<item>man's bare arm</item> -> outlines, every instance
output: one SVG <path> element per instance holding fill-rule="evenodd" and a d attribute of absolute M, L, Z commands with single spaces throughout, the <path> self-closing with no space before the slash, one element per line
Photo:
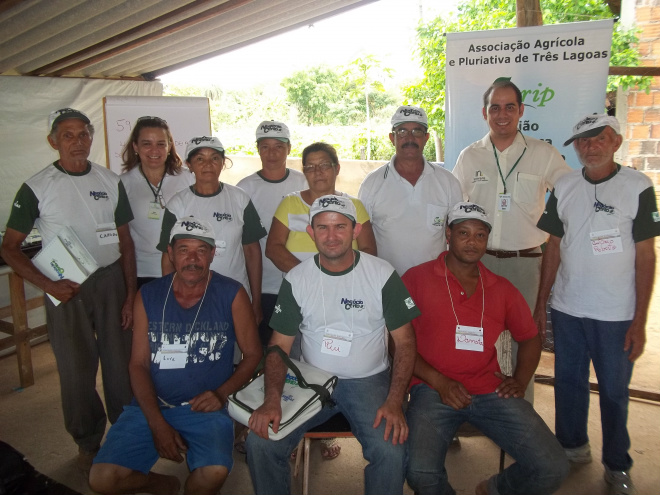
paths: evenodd
<path fill-rule="evenodd" d="M 547 314 L 546 309 L 551 290 L 554 283 L 560 262 L 560 238 L 550 234 L 543 256 L 540 281 L 536 305 L 533 315 L 536 324 L 542 339 L 545 339 Z"/>
<path fill-rule="evenodd" d="M 407 323 L 389 333 L 394 343 L 394 358 L 389 392 L 384 404 L 378 409 L 373 427 L 377 428 L 380 424 L 381 420 L 385 419 L 386 425 L 384 440 L 387 442 L 392 431 L 392 444 L 404 443 L 408 436 L 408 428 L 402 408 L 414 367 L 416 354 L 416 346 L 415 335 L 411 324 Z"/>

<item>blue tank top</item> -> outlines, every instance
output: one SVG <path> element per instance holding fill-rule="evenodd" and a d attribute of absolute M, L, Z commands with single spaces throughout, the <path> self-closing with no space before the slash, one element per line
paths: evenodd
<path fill-rule="evenodd" d="M 174 273 L 146 284 L 140 289 L 149 324 L 148 331 L 151 354 L 151 376 L 158 396 L 170 405 L 178 405 L 191 399 L 204 391 L 216 389 L 232 375 L 234 346 L 236 340 L 231 308 L 241 283 L 212 271 L 212 275 L 204 299 L 190 308 L 182 308 L 171 291 L 167 300 L 163 320 L 163 308 Z M 160 369 L 160 349 L 163 343 L 170 344 L 188 344 L 187 362 L 185 368 L 175 369 Z M 195 325 L 195 329 L 191 328 L 199 308 L 199 312 Z"/>

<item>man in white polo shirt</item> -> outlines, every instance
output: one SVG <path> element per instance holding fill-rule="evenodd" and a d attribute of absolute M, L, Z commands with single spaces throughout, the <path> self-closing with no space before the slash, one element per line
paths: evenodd
<path fill-rule="evenodd" d="M 248 435 L 248 462 L 255 491 L 258 495 L 290 493 L 290 477 L 289 456 L 306 432 L 340 412 L 347 418 L 369 464 L 365 469 L 365 493 L 369 495 L 401 494 L 403 490 L 406 449 L 408 430 L 402 408 L 416 353 L 411 321 L 419 312 L 392 266 L 385 261 L 351 248 L 352 241 L 360 232 L 361 225 L 355 223 L 356 209 L 350 198 L 328 195 L 316 199 L 310 209 L 310 225 L 307 229 L 320 253 L 301 263 L 288 272 L 281 287 L 271 324 L 274 329 L 270 344 L 279 346 L 288 353 L 298 332 L 302 332 L 302 356 L 305 362 L 338 376 L 339 380 L 332 395 L 336 407 L 322 409 L 318 414 L 281 440 L 268 440 L 269 424 L 277 433 L 281 416 L 280 402 L 287 368 L 275 352 L 267 357 L 265 368 L 266 384 L 264 404 L 252 414 L 249 423 L 252 432 Z M 392 370 L 388 358 L 388 336 L 395 344 Z M 323 345 L 330 338 L 342 344 L 330 347 Z"/>
<path fill-rule="evenodd" d="M 422 108 L 411 106 L 400 106 L 391 119 L 392 129 L 389 137 L 397 152 L 389 163 L 373 171 L 364 179 L 358 194 L 370 217 L 378 250 L 378 256 L 390 262 L 401 276 L 411 267 L 436 258 L 441 252 L 446 251 L 445 220 L 450 208 L 462 198 L 460 184 L 449 172 L 438 165 L 430 163 L 424 158 L 423 149 L 429 138 L 427 116 Z"/>

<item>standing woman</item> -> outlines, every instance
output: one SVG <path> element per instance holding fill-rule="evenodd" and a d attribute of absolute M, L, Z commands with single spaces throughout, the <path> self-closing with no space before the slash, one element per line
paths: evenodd
<path fill-rule="evenodd" d="M 167 203 L 158 248 L 163 254 L 161 259 L 163 276 L 171 273 L 174 269 L 167 255 L 167 249 L 171 228 L 179 218 L 190 216 L 208 221 L 214 226 L 216 241 L 215 256 L 210 269 L 242 283 L 251 298 L 257 324 L 261 321 L 261 293 L 262 261 L 259 240 L 266 235 L 266 231 L 262 225 L 258 214 L 247 193 L 235 186 L 224 184 L 218 180 L 226 162 L 224 148 L 218 137 L 193 137 L 186 149 L 186 163 L 195 176 L 195 184 L 179 192 Z"/>
<path fill-rule="evenodd" d="M 194 176 L 186 169 L 182 167 L 182 162 L 176 151 L 172 135 L 166 121 L 157 117 L 147 116 L 138 118 L 122 151 L 123 165 L 124 172 L 121 177 L 135 218 L 129 224 L 132 237 L 135 245 L 137 268 L 138 288 L 145 283 L 161 276 L 161 253 L 156 248 L 160 235 L 166 203 L 178 192 L 194 183 Z"/>
<path fill-rule="evenodd" d="M 303 172 L 310 188 L 285 196 L 275 212 L 266 244 L 266 255 L 280 271 L 287 272 L 301 262 L 317 253 L 316 246 L 306 230 L 309 220 L 309 209 L 314 200 L 325 195 L 337 195 L 349 197 L 356 207 L 358 217 L 357 222 L 362 224 L 362 229 L 352 248 L 377 256 L 376 242 L 369 217 L 361 201 L 335 189 L 340 167 L 336 150 L 332 145 L 322 142 L 316 142 L 303 149 L 302 158 Z"/>

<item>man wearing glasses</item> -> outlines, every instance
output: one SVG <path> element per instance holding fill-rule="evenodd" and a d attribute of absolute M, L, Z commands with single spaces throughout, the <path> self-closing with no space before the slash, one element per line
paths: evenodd
<path fill-rule="evenodd" d="M 388 136 L 395 147 L 396 153 L 390 162 L 370 173 L 364 180 L 359 191 L 359 196 L 370 216 L 380 257 L 390 262 L 401 276 L 411 267 L 436 258 L 442 252 L 446 250 L 445 219 L 450 208 L 462 198 L 460 184 L 450 173 L 438 165 L 429 163 L 424 157 L 423 150 L 429 138 L 427 116 L 422 108 L 411 106 L 400 106 L 391 119 L 392 131 Z"/>

